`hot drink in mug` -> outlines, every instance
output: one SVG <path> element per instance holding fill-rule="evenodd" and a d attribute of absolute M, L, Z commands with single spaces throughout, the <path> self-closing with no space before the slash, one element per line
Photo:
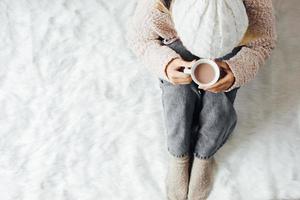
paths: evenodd
<path fill-rule="evenodd" d="M 212 60 L 208 59 L 199 59 L 194 63 L 190 69 L 186 67 L 185 68 L 183 72 L 191 75 L 192 79 L 199 87 L 200 88 L 205 88 L 210 86 L 217 82 L 219 80 L 221 73 L 217 63 Z"/>

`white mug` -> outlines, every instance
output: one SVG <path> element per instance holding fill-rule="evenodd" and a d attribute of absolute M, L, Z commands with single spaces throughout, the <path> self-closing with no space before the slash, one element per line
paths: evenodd
<path fill-rule="evenodd" d="M 190 74 L 192 78 L 192 79 L 199 87 L 200 88 L 205 88 L 210 86 L 217 82 L 220 76 L 220 70 L 217 64 L 217 63 L 210 59 L 199 59 L 192 65 L 191 69 L 185 67 L 183 73 Z M 202 83 L 197 80 L 194 73 L 196 68 L 201 64 L 203 64 L 204 63 L 209 64 L 212 68 L 214 71 L 214 76 L 213 80 L 207 83 Z"/>

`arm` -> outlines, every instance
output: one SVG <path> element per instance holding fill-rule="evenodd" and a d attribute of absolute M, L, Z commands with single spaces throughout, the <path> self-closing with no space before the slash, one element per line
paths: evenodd
<path fill-rule="evenodd" d="M 166 46 L 161 45 L 160 37 L 172 39 L 171 38 L 177 37 L 175 30 L 166 25 L 171 22 L 169 14 L 159 11 L 156 7 L 154 0 L 139 0 L 137 7 L 134 14 L 130 19 L 127 25 L 126 39 L 130 48 L 139 59 L 147 66 L 149 70 L 162 79 L 169 81 L 166 72 L 166 67 L 172 60 L 176 58 L 180 58 L 180 55 L 170 48 Z"/>
<path fill-rule="evenodd" d="M 232 86 L 224 91 L 227 92 L 237 87 L 239 87 L 252 80 L 255 76 L 259 69 L 271 55 L 271 51 L 275 48 L 277 40 L 277 35 L 275 27 L 275 22 L 274 9 L 272 4 L 272 0 L 245 0 L 245 4 L 249 20 L 249 25 L 245 41 L 249 39 L 238 53 L 233 57 L 225 62 L 228 64 L 235 77 L 235 81 Z"/>

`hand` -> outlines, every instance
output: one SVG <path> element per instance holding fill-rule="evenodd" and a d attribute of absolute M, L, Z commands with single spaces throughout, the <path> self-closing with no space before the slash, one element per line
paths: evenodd
<path fill-rule="evenodd" d="M 179 70 L 185 67 L 187 67 L 191 68 L 191 67 L 195 61 L 196 60 L 189 62 L 190 61 L 186 61 L 180 58 L 176 58 L 173 60 L 167 65 L 166 70 L 166 71 L 168 78 L 173 85 L 182 84 L 188 84 L 192 82 L 192 80 L 191 75 L 183 73 L 183 72 Z"/>
<path fill-rule="evenodd" d="M 235 80 L 235 79 L 234 75 L 226 62 L 220 61 L 215 60 L 215 61 L 219 67 L 220 68 L 224 70 L 226 74 L 223 78 L 220 79 L 214 84 L 213 85 L 206 88 L 204 88 L 204 90 L 216 93 L 219 92 L 221 92 L 228 89 L 229 88 L 234 84 Z"/>

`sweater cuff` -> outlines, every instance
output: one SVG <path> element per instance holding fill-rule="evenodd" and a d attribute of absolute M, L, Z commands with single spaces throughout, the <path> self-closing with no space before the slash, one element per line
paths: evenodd
<path fill-rule="evenodd" d="M 244 76 L 244 72 L 243 72 L 241 67 L 240 67 L 238 62 L 236 62 L 232 59 L 233 60 L 222 60 L 227 63 L 233 74 L 235 79 L 234 83 L 227 89 L 223 92 L 228 92 L 236 88 L 241 86 L 243 83 L 245 78 Z"/>
<path fill-rule="evenodd" d="M 180 55 L 175 52 L 173 53 L 167 54 L 163 60 L 162 58 L 163 62 L 162 60 L 162 65 L 161 65 L 162 67 L 158 74 L 159 78 L 163 79 L 169 82 L 170 82 L 170 81 L 167 75 L 167 65 L 172 61 L 177 58 L 180 58 Z"/>

